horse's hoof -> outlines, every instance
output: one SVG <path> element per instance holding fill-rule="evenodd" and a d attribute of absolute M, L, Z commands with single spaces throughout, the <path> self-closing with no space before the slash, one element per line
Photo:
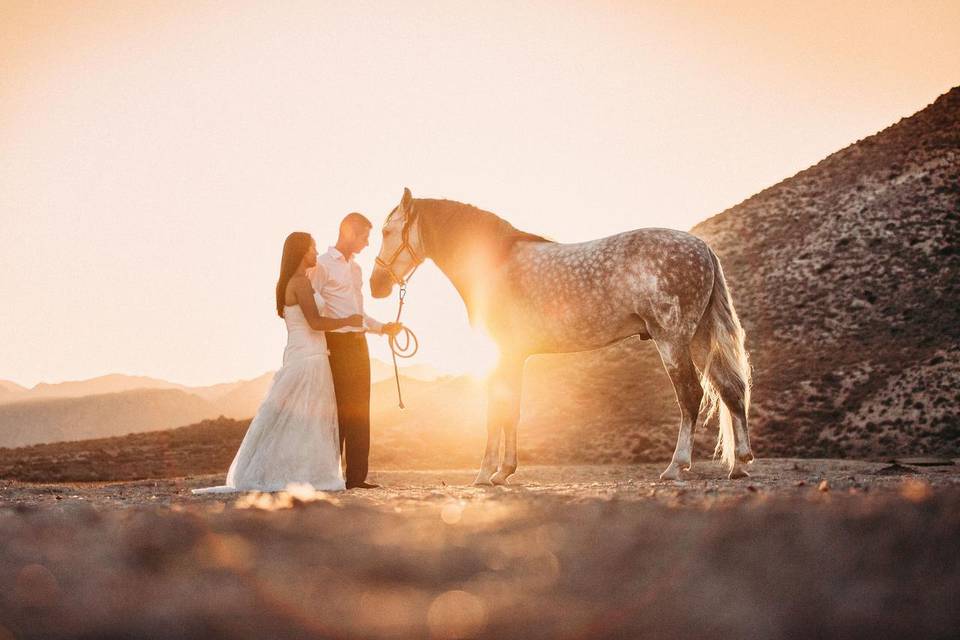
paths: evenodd
<path fill-rule="evenodd" d="M 737 454 L 737 458 L 739 462 L 747 464 L 754 462 L 755 458 L 752 451 L 748 450 L 744 453 Z"/>
<path fill-rule="evenodd" d="M 667 481 L 672 480 L 677 481 L 682 479 L 684 474 L 680 466 L 673 464 L 671 464 L 664 472 L 660 474 L 659 479 Z"/>
<path fill-rule="evenodd" d="M 728 476 L 729 479 L 733 480 L 750 477 L 750 474 L 744 469 L 740 465 L 736 465 L 730 472 Z"/>
<path fill-rule="evenodd" d="M 475 486 L 492 486 L 493 483 L 489 475 L 479 475 L 472 484 Z"/>
<path fill-rule="evenodd" d="M 494 485 L 507 485 L 509 476 L 498 471 L 491 478 L 491 483 Z"/>

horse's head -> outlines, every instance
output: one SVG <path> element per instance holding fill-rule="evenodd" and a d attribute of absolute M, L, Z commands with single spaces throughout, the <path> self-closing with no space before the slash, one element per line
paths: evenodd
<path fill-rule="evenodd" d="M 384 298 L 390 294 L 395 284 L 403 285 L 425 258 L 420 229 L 419 217 L 414 208 L 414 202 L 410 190 L 405 188 L 401 201 L 390 213 L 384 223 L 382 231 L 383 240 L 380 252 L 376 259 L 376 265 L 370 278 L 371 292 L 374 298 Z"/>

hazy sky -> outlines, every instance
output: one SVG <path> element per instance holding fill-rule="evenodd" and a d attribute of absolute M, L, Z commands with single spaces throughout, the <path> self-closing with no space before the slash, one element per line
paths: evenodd
<path fill-rule="evenodd" d="M 193 385 L 252 377 L 279 366 L 285 334 L 272 302 L 283 239 L 293 229 L 313 232 L 321 248 L 333 242 L 340 217 L 352 210 L 365 211 L 378 226 L 408 185 L 416 196 L 456 198 L 496 212 L 519 227 L 571 242 L 643 226 L 686 228 L 927 105 L 960 80 L 960 2 L 531 2 L 76 2 L 0 0 L 0 377 L 27 385 L 118 372 L 150 375 Z M 487 358 L 483 340 L 470 332 L 461 302 L 435 266 L 421 268 L 410 287 L 406 319 L 421 336 L 422 350 L 416 361 L 459 372 Z M 368 301 L 368 312 L 388 320 L 396 301 Z M 359 259 L 368 276 L 379 239 Z M 371 338 L 374 356 L 388 357 L 381 339 Z"/>

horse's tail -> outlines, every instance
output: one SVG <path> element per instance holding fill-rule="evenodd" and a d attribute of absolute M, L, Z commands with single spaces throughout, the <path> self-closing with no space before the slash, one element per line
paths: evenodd
<path fill-rule="evenodd" d="M 745 334 L 733 305 L 718 257 L 710 250 L 714 268 L 714 283 L 709 301 L 698 326 L 694 339 L 706 356 L 701 372 L 701 384 L 704 390 L 704 397 L 701 405 L 704 422 L 719 410 L 719 434 L 714 456 L 720 455 L 723 463 L 732 470 L 735 460 L 735 439 L 730 409 L 723 400 L 724 395 L 741 400 L 745 417 L 749 408 L 750 398 L 751 375 L 748 357 L 744 346 Z"/>

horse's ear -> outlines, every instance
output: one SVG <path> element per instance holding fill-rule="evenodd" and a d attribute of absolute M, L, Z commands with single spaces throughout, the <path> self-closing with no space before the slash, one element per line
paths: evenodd
<path fill-rule="evenodd" d="M 403 195 L 401 201 L 401 207 L 404 211 L 409 210 L 412 201 L 412 194 L 409 188 L 405 187 Z"/>

